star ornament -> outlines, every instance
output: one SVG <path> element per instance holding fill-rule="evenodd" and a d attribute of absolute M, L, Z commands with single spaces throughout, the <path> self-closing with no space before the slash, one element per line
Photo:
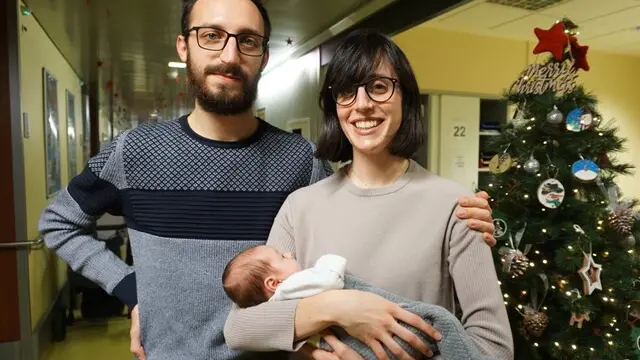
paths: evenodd
<path fill-rule="evenodd" d="M 570 320 L 570 326 L 573 326 L 577 324 L 577 328 L 582 328 L 584 320 L 589 321 L 590 321 L 589 312 L 587 312 L 583 314 L 577 314 L 574 312 L 572 312 Z"/>
<path fill-rule="evenodd" d="M 583 265 L 579 270 L 579 274 L 583 281 L 584 287 L 584 292 L 586 295 L 590 295 L 597 289 L 602 290 L 601 277 L 602 265 L 595 263 L 591 254 L 588 255 L 584 252 Z"/>
<path fill-rule="evenodd" d="M 548 30 L 546 30 L 539 28 L 535 28 L 534 32 L 539 41 L 533 51 L 534 54 L 539 54 L 545 52 L 551 52 L 556 60 L 561 61 L 563 58 L 564 50 L 569 41 L 562 22 L 558 22 Z"/>
<path fill-rule="evenodd" d="M 586 58 L 587 52 L 589 48 L 588 46 L 583 46 L 579 45 L 575 37 L 570 37 L 571 54 L 574 59 L 574 63 L 573 67 L 577 69 L 582 69 L 586 71 L 590 68 Z"/>

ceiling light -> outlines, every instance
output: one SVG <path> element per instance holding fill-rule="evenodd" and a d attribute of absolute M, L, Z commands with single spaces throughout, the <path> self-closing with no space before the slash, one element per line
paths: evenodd
<path fill-rule="evenodd" d="M 186 68 L 186 64 L 181 62 L 169 62 L 168 66 L 172 68 Z"/>

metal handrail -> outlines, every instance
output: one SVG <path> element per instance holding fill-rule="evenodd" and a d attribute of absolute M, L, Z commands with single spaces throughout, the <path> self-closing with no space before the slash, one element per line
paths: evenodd
<path fill-rule="evenodd" d="M 96 226 L 95 230 L 98 231 L 113 231 L 122 230 L 127 228 L 127 225 L 125 224 L 115 224 L 111 225 L 102 225 Z"/>
<path fill-rule="evenodd" d="M 44 242 L 44 238 L 41 236 L 34 240 L 18 242 L 0 243 L 0 249 L 10 249 L 33 248 L 41 246 Z"/>
<path fill-rule="evenodd" d="M 27 241 L 15 242 L 0 243 L 0 249 L 9 249 L 36 248 L 42 246 L 44 242 L 44 237 L 40 236 L 36 239 Z M 116 224 L 112 225 L 104 225 L 96 227 L 96 231 L 105 231 L 116 230 L 114 231 L 125 229 L 127 228 L 126 224 Z"/>

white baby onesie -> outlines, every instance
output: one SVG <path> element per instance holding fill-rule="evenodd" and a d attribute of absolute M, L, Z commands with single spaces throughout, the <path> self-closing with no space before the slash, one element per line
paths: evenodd
<path fill-rule="evenodd" d="M 268 301 L 278 301 L 304 298 L 315 295 L 328 290 L 343 289 L 344 285 L 344 274 L 346 266 L 346 259 L 336 255 L 328 254 L 320 257 L 312 268 L 306 269 L 293 274 L 279 285 L 274 294 Z"/>

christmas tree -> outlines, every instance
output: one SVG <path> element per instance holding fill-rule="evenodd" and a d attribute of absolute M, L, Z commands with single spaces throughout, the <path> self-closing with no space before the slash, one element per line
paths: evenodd
<path fill-rule="evenodd" d="M 616 126 L 597 111 L 597 98 L 577 83 L 579 71 L 588 71 L 587 47 L 578 43 L 577 25 L 565 18 L 547 30 L 538 28 L 533 31 L 539 40 L 533 54 L 552 53 L 546 61 L 534 63 L 525 69 L 506 92 L 505 97 L 516 109 L 513 120 L 504 125 L 499 136 L 495 136 L 490 145 L 496 154 L 488 165 L 494 177 L 484 190 L 490 193 L 498 243 L 494 252 L 497 270 L 514 337 L 517 359 L 640 359 L 632 333 L 638 314 L 640 279 L 638 272 L 640 260 L 637 254 L 640 235 L 640 218 L 635 201 L 625 200 L 615 184 L 616 176 L 630 174 L 634 166 L 619 162 L 613 155 L 624 150 L 625 140 L 618 137 Z"/>

